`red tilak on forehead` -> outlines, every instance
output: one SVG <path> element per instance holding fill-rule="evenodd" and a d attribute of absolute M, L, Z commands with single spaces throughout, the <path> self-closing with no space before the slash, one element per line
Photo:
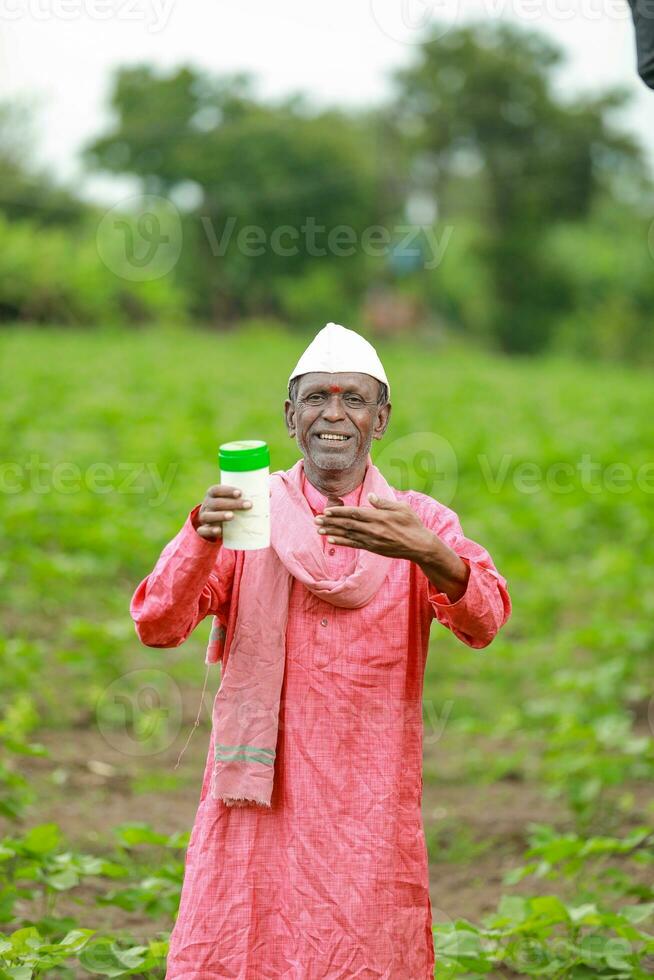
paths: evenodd
<path fill-rule="evenodd" d="M 333 384 L 328 386 L 328 390 L 332 393 L 340 393 L 344 390 L 338 385 Z"/>

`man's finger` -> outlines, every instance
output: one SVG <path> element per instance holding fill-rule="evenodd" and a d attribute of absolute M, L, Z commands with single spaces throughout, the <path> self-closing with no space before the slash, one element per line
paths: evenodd
<path fill-rule="evenodd" d="M 362 547 L 360 543 L 356 542 L 352 539 L 341 537 L 337 535 L 334 535 L 328 538 L 328 542 L 331 544 L 335 544 L 352 548 L 360 548 Z"/>
<path fill-rule="evenodd" d="M 372 503 L 375 508 L 384 509 L 395 509 L 405 507 L 402 503 L 394 499 L 385 498 L 381 498 L 372 493 L 368 493 L 368 500 Z"/>
<path fill-rule="evenodd" d="M 213 497 L 204 502 L 203 509 L 203 513 L 218 513 L 226 511 L 231 511 L 235 509 L 245 510 L 250 509 L 252 505 L 250 501 L 237 498 L 222 497 L 216 498 Z"/>
<path fill-rule="evenodd" d="M 196 530 L 199 536 L 207 540 L 214 540 L 222 536 L 222 525 L 216 525 L 209 526 L 205 525 L 200 525 Z"/>
<path fill-rule="evenodd" d="M 210 510 L 208 509 L 201 512 L 199 516 L 202 524 L 209 524 L 213 526 L 226 520 L 228 521 L 233 518 L 233 511 L 229 510 Z"/>
<path fill-rule="evenodd" d="M 339 506 L 335 508 L 327 508 L 321 516 L 328 518 L 326 519 L 337 518 L 352 518 L 356 520 L 365 522 L 375 520 L 374 512 L 369 508 Z"/>
<path fill-rule="evenodd" d="M 320 526 L 321 530 L 327 530 L 328 533 L 332 533 L 331 528 L 336 533 L 342 533 L 345 531 L 350 531 L 355 534 L 358 531 L 363 533 L 366 529 L 361 522 L 353 518 L 342 517 L 338 516 L 323 518 L 323 522 Z"/>
<path fill-rule="evenodd" d="M 232 497 L 237 497 L 241 496 L 241 491 L 236 487 L 220 484 L 218 485 L 214 485 L 209 488 L 207 492 L 207 496 L 219 498 Z"/>

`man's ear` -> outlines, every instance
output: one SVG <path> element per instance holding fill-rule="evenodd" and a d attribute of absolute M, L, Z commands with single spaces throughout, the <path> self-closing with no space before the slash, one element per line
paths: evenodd
<path fill-rule="evenodd" d="M 295 438 L 296 431 L 295 420 L 295 410 L 294 403 L 288 399 L 285 401 L 284 408 L 285 420 L 288 433 L 291 438 Z"/>
<path fill-rule="evenodd" d="M 373 430 L 373 438 L 378 440 L 382 438 L 386 430 L 389 423 L 392 407 L 390 401 L 383 406 L 379 407 Z"/>

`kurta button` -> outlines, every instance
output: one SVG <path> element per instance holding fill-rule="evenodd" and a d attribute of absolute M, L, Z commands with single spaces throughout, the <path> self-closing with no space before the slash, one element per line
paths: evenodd
<path fill-rule="evenodd" d="M 321 621 L 320 620 L 322 626 L 325 627 L 327 626 L 328 622 L 327 618 L 322 618 Z"/>
<path fill-rule="evenodd" d="M 334 549 L 333 547 L 329 549 L 329 553 L 330 555 L 334 555 L 335 553 L 335 547 Z"/>

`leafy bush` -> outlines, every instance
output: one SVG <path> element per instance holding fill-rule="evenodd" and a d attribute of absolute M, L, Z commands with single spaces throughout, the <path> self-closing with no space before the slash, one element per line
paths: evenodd
<path fill-rule="evenodd" d="M 42 323 L 78 324 L 94 326 L 100 322 L 129 323 L 164 317 L 180 318 L 184 316 L 184 301 L 180 290 L 166 277 L 152 281 L 132 282 L 115 274 L 103 264 L 97 250 L 92 223 L 72 231 L 68 229 L 40 228 L 28 222 L 9 222 L 0 212 L 0 237 L 4 243 L 0 255 L 0 320 L 27 320 Z"/>

